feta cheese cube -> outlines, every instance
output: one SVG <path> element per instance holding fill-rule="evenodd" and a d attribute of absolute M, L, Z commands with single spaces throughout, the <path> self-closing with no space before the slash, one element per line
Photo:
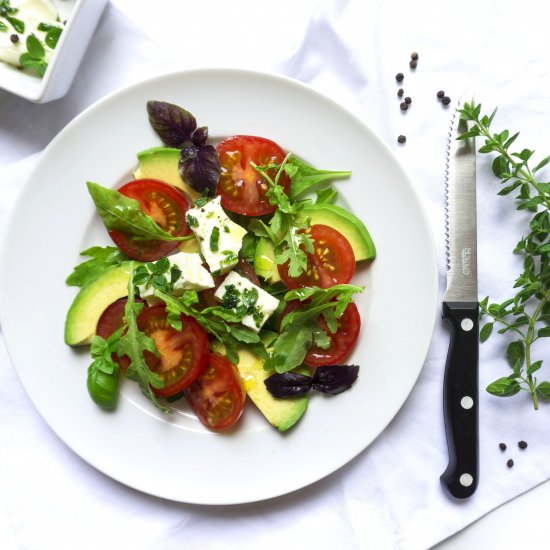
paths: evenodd
<path fill-rule="evenodd" d="M 209 266 L 212 273 L 219 274 L 228 272 L 238 262 L 238 256 L 246 230 L 231 220 L 226 214 L 221 206 L 221 197 L 217 196 L 201 207 L 195 207 L 187 212 L 188 225 L 193 231 L 199 243 L 202 255 Z"/>
<path fill-rule="evenodd" d="M 230 272 L 214 294 L 216 298 L 223 302 L 225 296 L 228 291 L 234 293 L 236 303 L 234 307 L 243 306 L 243 297 L 244 291 L 257 290 L 257 300 L 253 307 L 255 312 L 243 316 L 242 324 L 258 332 L 266 321 L 272 315 L 279 305 L 279 300 L 274 297 L 244 277 L 234 271 Z"/>
<path fill-rule="evenodd" d="M 201 256 L 197 253 L 189 253 L 181 252 L 168 257 L 170 267 L 167 273 L 167 278 L 170 279 L 171 270 L 173 266 L 177 267 L 181 272 L 179 279 L 174 284 L 173 288 L 174 294 L 181 294 L 186 290 L 195 290 L 199 291 L 211 288 L 215 286 L 212 276 L 208 270 L 203 267 Z M 140 296 L 148 301 L 155 301 L 153 285 L 138 285 Z"/>

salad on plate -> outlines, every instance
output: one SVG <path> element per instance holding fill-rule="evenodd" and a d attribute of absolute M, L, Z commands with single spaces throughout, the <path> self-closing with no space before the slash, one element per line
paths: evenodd
<path fill-rule="evenodd" d="M 180 106 L 160 101 L 147 102 L 148 119 L 163 144 L 137 153 L 138 163 L 133 180 L 115 189 L 88 181 L 89 194 L 114 246 L 94 246 L 80 253 L 86 258 L 67 278 L 67 285 L 80 287 L 66 316 L 64 342 L 71 346 L 89 345 L 92 358 L 87 377 L 88 394 L 103 409 L 115 409 L 123 379 L 136 380 L 145 396 L 163 412 L 170 412 L 173 403 L 182 398 L 205 426 L 215 432 L 235 427 L 249 399 L 278 431 L 287 431 L 304 415 L 312 391 L 335 395 L 350 388 L 358 375 L 359 366 L 347 364 L 361 331 L 361 318 L 353 297 L 366 289 L 353 283 L 357 262 L 371 262 L 376 256 L 375 246 L 363 221 L 337 203 L 338 194 L 333 182 L 349 177 L 350 173 L 316 169 L 264 136 L 234 135 L 210 145 L 207 127 L 199 127 L 194 116 Z"/>

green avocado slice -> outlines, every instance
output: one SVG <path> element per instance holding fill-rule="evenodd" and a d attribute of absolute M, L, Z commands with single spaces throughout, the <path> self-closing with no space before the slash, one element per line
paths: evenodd
<path fill-rule="evenodd" d="M 237 366 L 245 387 L 247 394 L 269 423 L 282 432 L 286 431 L 296 424 L 304 414 L 308 405 L 309 398 L 307 394 L 302 396 L 282 399 L 273 397 L 264 384 L 264 380 L 273 373 L 263 369 L 263 362 L 247 349 L 241 348 L 239 352 L 239 362 Z"/>
<path fill-rule="evenodd" d="M 128 264 L 123 264 L 103 273 L 96 279 L 80 289 L 68 311 L 66 319 L 64 335 L 65 343 L 71 346 L 89 345 L 96 333 L 97 323 L 101 315 L 108 306 L 118 299 L 127 296 L 127 291 L 130 272 Z"/>
<path fill-rule="evenodd" d="M 353 249 L 356 261 L 367 260 L 373 260 L 376 256 L 376 248 L 368 230 L 363 222 L 357 217 L 342 207 L 332 204 L 314 204 L 305 206 L 300 213 L 302 218 L 311 217 L 311 224 L 320 224 L 329 226 L 335 229 L 346 237 Z"/>
<path fill-rule="evenodd" d="M 142 151 L 137 154 L 139 165 L 134 174 L 135 179 L 157 179 L 170 184 L 180 189 L 190 196 L 193 201 L 203 196 L 183 181 L 179 173 L 178 164 L 180 156 L 180 150 L 175 148 L 165 147 L 154 147 L 149 149 Z"/>

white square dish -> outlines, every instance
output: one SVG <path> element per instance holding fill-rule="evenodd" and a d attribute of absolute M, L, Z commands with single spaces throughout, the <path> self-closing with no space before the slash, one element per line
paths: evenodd
<path fill-rule="evenodd" d="M 0 88 L 36 103 L 46 103 L 60 98 L 66 94 L 74 78 L 79 65 L 105 6 L 108 0 L 76 0 L 67 17 L 67 21 L 43 78 L 29 72 L 21 70 L 5 63 L 0 63 Z"/>

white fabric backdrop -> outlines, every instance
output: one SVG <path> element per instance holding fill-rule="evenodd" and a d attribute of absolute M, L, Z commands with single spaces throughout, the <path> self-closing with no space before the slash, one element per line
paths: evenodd
<path fill-rule="evenodd" d="M 0 189 L 0 232 L 14 199 L 36 161 L 36 155 L 70 119 L 107 92 L 160 71 L 203 66 L 232 66 L 274 71 L 302 80 L 339 101 L 370 125 L 396 153 L 426 204 L 438 246 L 442 289 L 444 285 L 443 242 L 443 177 L 447 127 L 454 102 L 466 88 L 472 89 L 488 111 L 499 105 L 495 126 L 523 132 L 516 143 L 548 154 L 550 78 L 545 28 L 550 10 L 537 2 L 463 2 L 459 5 L 428 0 L 418 5 L 409 2 L 313 1 L 298 3 L 283 1 L 270 9 L 255 1 L 209 2 L 209 7 L 167 0 L 157 0 L 153 15 L 149 3 L 116 0 L 107 9 L 69 96 L 50 105 L 34 105 L 0 92 Z M 163 501 L 121 486 L 81 461 L 53 434 L 37 414 L 18 381 L 2 344 L 0 348 L 0 487 L 0 502 L 19 548 L 159 548 L 225 548 L 230 543 L 241 548 L 294 546 L 302 548 L 428 548 L 511 498 L 550 477 L 547 404 L 534 414 L 525 395 L 502 401 L 481 391 L 481 481 L 476 495 L 466 503 L 451 503 L 442 493 L 438 479 L 446 464 L 446 445 L 441 413 L 441 385 L 449 333 L 438 319 L 431 348 L 418 383 L 398 416 L 370 448 L 334 475 L 295 494 L 253 505 L 230 507 L 200 507 Z M 480 298 L 488 294 L 498 300 L 508 296 L 521 262 L 510 254 L 526 223 L 509 199 L 496 197 L 497 183 L 490 173 L 490 159 L 478 158 Z M 480 388 L 507 371 L 502 357 L 506 341 L 496 338 L 481 346 Z M 409 111 L 401 113 L 396 93 L 400 85 L 413 100 Z M 442 88 L 454 100 L 446 110 L 434 96 Z M 415 72 L 408 68 L 410 52 L 421 55 Z M 522 438 L 530 443 L 523 453 L 515 445 Z M 502 440 L 511 448 L 505 456 L 497 447 Z M 504 464 L 509 455 L 517 462 L 511 471 Z M 399 86 L 393 76 L 401 70 L 406 77 Z M 405 146 L 396 143 L 398 134 L 408 135 Z M 540 351 L 541 358 L 548 358 L 548 345 Z"/>

